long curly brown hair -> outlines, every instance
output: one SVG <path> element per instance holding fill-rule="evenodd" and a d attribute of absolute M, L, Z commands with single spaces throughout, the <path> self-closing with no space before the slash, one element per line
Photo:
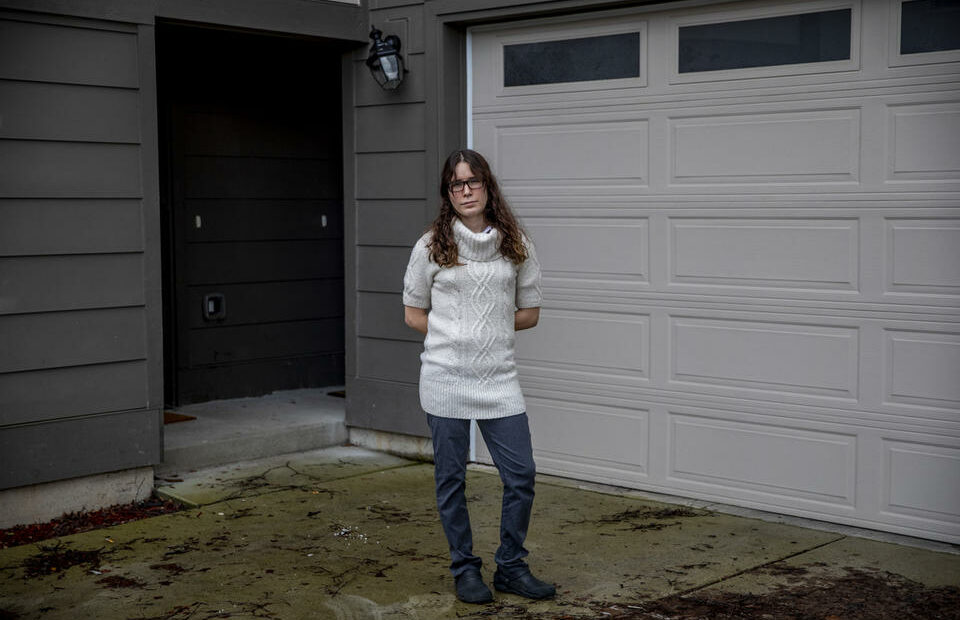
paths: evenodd
<path fill-rule="evenodd" d="M 515 264 L 521 264 L 527 259 L 528 253 L 523 241 L 524 234 L 504 197 L 486 159 L 476 151 L 464 149 L 453 152 L 447 159 L 441 173 L 440 188 L 441 205 L 439 214 L 430 227 L 432 237 L 429 243 L 430 259 L 442 267 L 451 267 L 459 265 L 458 249 L 453 232 L 453 219 L 458 216 L 450 200 L 449 184 L 455 177 L 456 166 L 462 162 L 468 164 L 475 177 L 483 181 L 488 196 L 483 217 L 501 234 L 500 253 Z"/>

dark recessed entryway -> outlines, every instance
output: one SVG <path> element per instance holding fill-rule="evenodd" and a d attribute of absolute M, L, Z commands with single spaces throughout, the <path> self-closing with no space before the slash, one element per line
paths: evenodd
<path fill-rule="evenodd" d="M 343 237 L 340 50 L 332 43 L 161 23 L 157 28 L 158 82 L 161 140 L 161 199 L 164 222 L 164 276 L 165 404 L 170 406 L 217 399 L 264 394 L 275 390 L 344 384 Z"/>

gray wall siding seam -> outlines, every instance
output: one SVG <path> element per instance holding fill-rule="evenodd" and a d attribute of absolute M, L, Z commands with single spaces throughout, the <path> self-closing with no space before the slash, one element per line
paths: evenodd
<path fill-rule="evenodd" d="M 100 145 L 141 146 L 140 140 L 134 141 L 112 140 L 93 140 L 73 139 L 51 138 L 13 137 L 0 136 L 0 142 L 7 143 L 15 143 L 19 142 L 28 143 L 52 143 L 82 145 Z"/>
<path fill-rule="evenodd" d="M 355 108 L 379 107 L 385 105 L 381 102 L 376 102 L 374 103 L 359 103 L 355 105 Z M 420 99 L 407 100 L 403 101 L 404 104 L 409 103 L 425 104 L 425 98 L 418 98 Z"/>
<path fill-rule="evenodd" d="M 131 408 L 111 410 L 106 410 L 94 413 L 61 416 L 30 421 L 0 424 L 0 431 L 11 429 L 45 425 L 54 422 L 85 420 L 109 417 L 118 415 L 142 413 L 148 413 L 156 411 L 156 407 L 148 407 Z"/>
<path fill-rule="evenodd" d="M 138 29 L 138 51 L 140 94 L 141 188 L 142 192 L 140 225 L 142 244 L 144 251 L 142 266 L 145 309 L 145 348 L 147 363 L 146 403 L 148 408 L 161 409 L 163 404 L 163 342 L 161 238 L 161 219 L 159 199 L 160 186 L 159 175 L 159 149 L 157 97 L 156 52 L 155 29 L 152 25 L 140 25 Z M 160 424 L 155 439 L 156 457 L 147 461 L 151 464 L 160 462 L 162 455 L 163 424 Z"/>
<path fill-rule="evenodd" d="M 57 370 L 103 366 L 119 363 L 124 363 L 146 361 L 147 359 L 145 355 L 134 355 L 118 357 L 107 360 L 82 363 L 35 367 L 11 370 L 4 370 L 0 371 L 0 376 L 7 376 L 52 370 Z"/>
<path fill-rule="evenodd" d="M 357 311 L 357 267 L 358 263 L 356 242 L 358 238 L 359 204 L 357 195 L 356 116 L 355 108 L 357 99 L 356 82 L 358 71 L 352 60 L 352 52 L 346 52 L 341 56 L 342 139 L 343 163 L 344 259 L 344 308 L 345 318 L 344 325 L 345 347 L 344 379 L 347 389 L 347 395 L 345 405 L 347 420 L 351 415 L 351 383 L 357 371 L 357 350 L 356 333 Z"/>
<path fill-rule="evenodd" d="M 116 250 L 94 250 L 83 252 L 78 251 L 62 252 L 26 253 L 14 253 L 6 254 L 0 253 L 0 264 L 5 259 L 19 259 L 38 258 L 42 259 L 49 258 L 80 256 L 109 256 L 132 255 L 143 255 L 143 249 L 118 249 Z"/>
<path fill-rule="evenodd" d="M 398 154 L 421 153 L 426 153 L 426 149 L 365 149 L 363 150 L 357 150 L 356 154 L 360 155 L 369 154 Z M 383 200 L 390 200 L 388 199 L 380 199 Z"/>
<path fill-rule="evenodd" d="M 59 85 L 71 87 L 93 89 L 99 89 L 117 91 L 127 91 L 136 93 L 141 90 L 140 86 L 134 85 L 133 86 L 70 81 L 64 80 L 42 79 L 32 79 L 24 77 L 11 77 L 0 74 L 0 82 L 5 82 L 29 84 L 40 84 Z"/>
<path fill-rule="evenodd" d="M 40 7 L 36 7 L 38 12 L 28 12 L 12 11 L 1 7 L 9 3 L 9 0 L 0 0 L 0 20 L 13 21 L 27 23 L 40 23 L 48 25 L 116 32 L 131 34 L 137 34 L 137 25 L 125 19 L 120 19 L 116 21 L 103 20 L 77 16 L 59 15 L 52 12 L 44 12 Z"/>

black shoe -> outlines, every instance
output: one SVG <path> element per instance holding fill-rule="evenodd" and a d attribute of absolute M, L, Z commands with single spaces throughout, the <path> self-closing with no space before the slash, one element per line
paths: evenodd
<path fill-rule="evenodd" d="M 455 581 L 457 598 L 461 601 L 467 603 L 476 604 L 489 603 L 494 599 L 491 590 L 484 583 L 479 571 L 474 570 L 465 572 L 458 576 Z"/>
<path fill-rule="evenodd" d="M 494 587 L 498 591 L 516 594 L 531 599 L 544 599 L 553 597 L 556 593 L 556 589 L 553 585 L 540 580 L 535 577 L 528 571 L 514 577 L 509 578 L 498 569 L 494 575 Z"/>

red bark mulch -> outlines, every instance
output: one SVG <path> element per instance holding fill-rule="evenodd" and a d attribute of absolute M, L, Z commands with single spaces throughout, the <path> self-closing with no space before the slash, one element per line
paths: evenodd
<path fill-rule="evenodd" d="M 146 518 L 177 512 L 183 509 L 180 505 L 172 501 L 154 497 L 143 501 L 113 506 L 93 511 L 68 513 L 45 523 L 19 525 L 6 529 L 0 529 L 0 549 L 24 545 L 77 533 L 108 527 Z"/>

